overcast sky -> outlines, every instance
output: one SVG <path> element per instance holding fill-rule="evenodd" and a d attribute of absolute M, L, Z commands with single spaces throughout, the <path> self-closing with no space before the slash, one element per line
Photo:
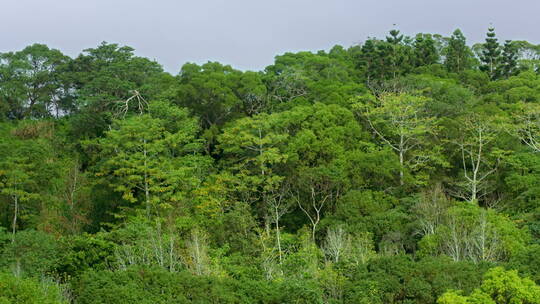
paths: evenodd
<path fill-rule="evenodd" d="M 19 50 L 32 43 L 44 43 L 74 57 L 83 49 L 97 46 L 102 41 L 113 42 L 134 47 L 137 54 L 157 60 L 168 71 L 176 74 L 184 62 L 204 63 L 209 60 L 230 64 L 239 69 L 259 70 L 272 63 L 275 55 L 290 51 L 327 49 L 336 44 L 348 46 L 364 41 L 368 37 L 383 37 L 394 23 L 405 34 L 412 35 L 418 32 L 440 33 L 447 36 L 456 28 L 461 28 L 470 43 L 481 41 L 492 22 L 500 39 L 527 40 L 534 43 L 540 43 L 540 0 L 330 0 L 116 0 L 0 0 L 0 52 Z"/>

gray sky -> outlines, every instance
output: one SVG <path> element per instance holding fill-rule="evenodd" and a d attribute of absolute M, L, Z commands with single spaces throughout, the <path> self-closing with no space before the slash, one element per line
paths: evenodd
<path fill-rule="evenodd" d="M 102 41 L 113 42 L 134 47 L 137 54 L 157 60 L 168 71 L 176 74 L 184 62 L 204 63 L 209 60 L 230 64 L 235 68 L 258 70 L 272 63 L 275 55 L 290 51 L 327 49 L 336 44 L 347 46 L 364 41 L 368 36 L 383 37 L 395 22 L 403 33 L 410 35 L 420 32 L 440 33 L 447 36 L 456 28 L 461 28 L 470 43 L 482 41 L 490 22 L 495 26 L 499 39 L 527 40 L 534 43 L 540 43 L 540 0 L 532 0 L 325 0 L 94 0 L 1 0 L 0 37 L 0 52 L 19 50 L 32 43 L 44 43 L 74 57 L 83 49 L 96 46 Z"/>

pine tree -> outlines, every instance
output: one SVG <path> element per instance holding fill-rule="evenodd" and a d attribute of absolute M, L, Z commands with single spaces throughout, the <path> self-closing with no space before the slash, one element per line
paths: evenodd
<path fill-rule="evenodd" d="M 400 44 L 403 40 L 403 35 L 400 35 L 400 31 L 396 29 L 394 29 L 389 31 L 390 36 L 387 36 L 386 38 L 387 42 L 388 42 L 395 45 Z"/>
<path fill-rule="evenodd" d="M 516 74 L 517 70 L 518 50 L 516 46 L 510 40 L 506 40 L 503 49 L 502 53 L 500 69 L 501 69 L 500 73 L 503 77 L 507 78 Z"/>
<path fill-rule="evenodd" d="M 398 29 L 394 29 L 389 32 L 390 35 L 386 37 L 386 43 L 381 44 L 380 52 L 382 53 L 382 57 L 385 65 L 389 67 L 389 73 L 390 78 L 395 79 L 404 72 L 408 70 L 409 66 L 411 51 L 410 46 L 404 43 L 404 37 Z"/>
<path fill-rule="evenodd" d="M 500 71 L 499 66 L 501 59 L 501 48 L 495 33 L 494 28 L 489 28 L 487 34 L 486 41 L 483 46 L 483 50 L 480 58 L 483 63 L 483 65 L 479 68 L 483 71 L 487 72 L 491 79 L 496 79 L 499 75 Z"/>
<path fill-rule="evenodd" d="M 374 39 L 369 39 L 361 46 L 361 53 L 359 57 L 361 63 L 359 64 L 365 69 L 365 73 L 367 80 L 368 85 L 372 79 L 377 77 L 377 56 L 376 47 L 377 41 Z"/>
<path fill-rule="evenodd" d="M 472 57 L 472 52 L 466 44 L 466 39 L 463 34 L 459 29 L 456 29 L 450 38 L 446 51 L 445 65 L 449 72 L 460 72 L 471 67 Z"/>
<path fill-rule="evenodd" d="M 418 67 L 419 66 L 428 65 L 432 64 L 437 63 L 439 59 L 439 55 L 436 47 L 435 46 L 435 42 L 430 34 L 419 34 L 415 37 L 414 46 L 414 65 Z"/>

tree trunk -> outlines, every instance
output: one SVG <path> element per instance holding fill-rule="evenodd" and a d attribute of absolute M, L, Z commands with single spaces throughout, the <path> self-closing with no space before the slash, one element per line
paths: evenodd
<path fill-rule="evenodd" d="M 318 210 L 316 210 L 316 218 L 314 222 L 313 221 L 312 237 L 314 244 L 315 242 L 316 228 L 320 220 L 320 211 Z"/>
<path fill-rule="evenodd" d="M 400 162 L 400 185 L 403 186 L 404 184 L 404 171 L 403 166 L 404 160 L 403 153 L 401 150 L 399 154 Z"/>
<path fill-rule="evenodd" d="M 399 152 L 400 170 L 400 185 L 403 186 L 404 184 L 404 143 L 404 139 L 403 135 L 401 136 L 400 137 Z"/>
<path fill-rule="evenodd" d="M 279 218 L 280 217 L 278 208 L 276 206 L 275 208 L 275 215 L 276 233 L 276 238 L 278 249 L 279 261 L 281 265 L 282 262 L 282 253 L 280 237 Z"/>
<path fill-rule="evenodd" d="M 16 229 L 19 206 L 18 201 L 18 196 L 14 196 L 14 214 L 12 224 L 12 242 L 14 242 L 15 238 Z"/>
<path fill-rule="evenodd" d="M 476 178 L 473 178 L 472 184 L 471 187 L 471 191 L 470 202 L 474 202 L 477 198 L 477 183 Z"/>

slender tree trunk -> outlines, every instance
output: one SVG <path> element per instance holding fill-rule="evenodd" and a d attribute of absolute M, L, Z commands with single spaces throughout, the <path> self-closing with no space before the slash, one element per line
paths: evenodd
<path fill-rule="evenodd" d="M 473 202 L 477 199 L 478 185 L 478 174 L 481 164 L 483 145 L 483 137 L 482 130 L 479 130 L 478 135 L 479 133 L 479 141 L 478 139 L 479 144 L 476 162 L 473 162 L 473 170 L 471 198 L 471 202 Z"/>
<path fill-rule="evenodd" d="M 275 215 L 276 233 L 276 238 L 278 249 L 279 261 L 281 265 L 282 262 L 282 253 L 280 237 L 279 216 L 280 218 L 278 207 L 275 207 Z"/>
<path fill-rule="evenodd" d="M 14 198 L 14 214 L 12 224 L 12 242 L 14 242 L 15 238 L 16 229 L 19 206 L 18 201 L 18 196 L 15 195 Z"/>
<path fill-rule="evenodd" d="M 470 202 L 474 202 L 477 198 L 477 187 L 476 176 L 474 176 L 471 184 L 471 193 Z"/>
<path fill-rule="evenodd" d="M 169 271 L 171 272 L 175 272 L 175 260 L 173 256 L 174 256 L 174 238 L 172 234 L 169 237 Z"/>
<path fill-rule="evenodd" d="M 201 244 L 200 243 L 199 236 L 197 235 L 195 235 L 194 240 L 193 238 L 195 250 L 194 255 L 195 268 L 197 276 L 198 275 L 202 275 L 203 273 L 202 264 L 201 247 L 200 249 Z"/>
<path fill-rule="evenodd" d="M 316 210 L 316 218 L 314 222 L 313 221 L 312 237 L 314 244 L 315 242 L 316 228 L 320 220 L 320 211 L 318 210 Z"/>
<path fill-rule="evenodd" d="M 400 164 L 400 185 L 403 186 L 404 184 L 404 173 L 403 166 L 404 158 L 403 153 L 401 150 L 399 154 Z"/>
<path fill-rule="evenodd" d="M 404 184 L 404 137 L 402 136 L 400 137 L 399 152 L 400 170 L 400 185 L 403 186 Z"/>
<path fill-rule="evenodd" d="M 313 242 L 315 242 L 315 238 L 316 228 L 320 220 L 320 213 L 322 208 L 324 204 L 324 200 L 322 203 L 319 207 L 317 207 L 316 202 L 315 191 L 313 187 L 311 189 L 311 200 L 312 206 L 316 214 L 315 216 L 311 216 L 311 215 L 308 211 L 308 210 L 303 207 L 299 199 L 297 201 L 299 207 L 306 215 L 310 221 L 312 226 L 312 238 Z"/>
<path fill-rule="evenodd" d="M 149 191 L 149 187 L 147 179 L 147 173 L 146 170 L 144 175 L 145 183 L 145 187 L 144 185 L 145 191 L 145 196 L 146 212 L 148 219 L 150 216 L 150 206 Z"/>

